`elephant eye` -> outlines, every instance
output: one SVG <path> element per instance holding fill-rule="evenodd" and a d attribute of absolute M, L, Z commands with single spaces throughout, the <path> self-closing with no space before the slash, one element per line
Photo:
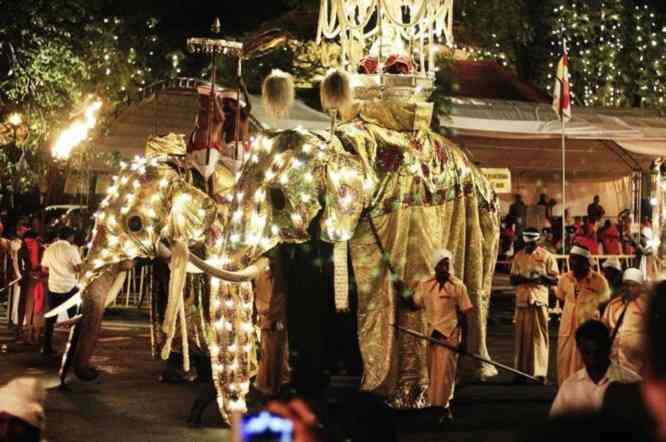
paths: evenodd
<path fill-rule="evenodd" d="M 128 227 L 131 232 L 138 232 L 142 230 L 143 229 L 143 225 L 141 217 L 137 215 L 134 215 L 129 218 L 127 222 Z"/>
<path fill-rule="evenodd" d="M 269 189 L 271 203 L 274 208 L 278 210 L 283 210 L 286 205 L 286 198 L 282 190 L 278 188 L 271 188 Z"/>

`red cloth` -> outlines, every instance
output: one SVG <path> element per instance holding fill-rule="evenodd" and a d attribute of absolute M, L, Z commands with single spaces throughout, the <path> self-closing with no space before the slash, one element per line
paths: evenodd
<path fill-rule="evenodd" d="M 24 242 L 29 260 L 30 268 L 30 275 L 38 280 L 33 287 L 34 313 L 39 314 L 43 312 L 45 303 L 46 288 L 44 282 L 44 274 L 41 267 L 41 262 L 43 251 L 44 250 L 39 240 L 35 238 L 25 238 Z"/>
<path fill-rule="evenodd" d="M 603 240 L 604 250 L 606 254 L 614 255 L 618 255 L 622 253 L 622 250 L 619 231 L 615 225 L 611 225 L 610 227 L 606 228 L 604 232 L 604 236 Z"/>

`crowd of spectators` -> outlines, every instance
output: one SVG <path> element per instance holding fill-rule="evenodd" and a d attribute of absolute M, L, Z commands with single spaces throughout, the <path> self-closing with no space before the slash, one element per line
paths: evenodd
<path fill-rule="evenodd" d="M 527 205 L 520 194 L 516 194 L 507 214 L 502 222 L 501 233 L 500 255 L 509 258 L 523 247 L 522 232 L 528 226 L 536 226 L 541 230 L 543 247 L 555 255 L 566 255 L 573 245 L 583 245 L 594 255 L 630 255 L 639 257 L 651 253 L 648 249 L 654 235 L 650 220 L 644 219 L 638 227 L 628 210 L 624 210 L 614 219 L 610 218 L 601 204 L 599 196 L 595 196 L 587 208 L 587 214 L 583 216 L 571 216 L 569 209 L 562 210 L 561 206 L 553 199 L 542 193 L 537 203 L 531 207 Z"/>

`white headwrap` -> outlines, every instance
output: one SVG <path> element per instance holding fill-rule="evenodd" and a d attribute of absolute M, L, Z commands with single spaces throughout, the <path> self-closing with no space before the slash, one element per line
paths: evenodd
<path fill-rule="evenodd" d="M 591 255 L 590 251 L 581 247 L 577 246 L 573 246 L 569 254 L 572 255 L 576 255 L 583 256 L 589 259 L 590 259 L 592 255 Z"/>
<path fill-rule="evenodd" d="M 618 259 L 618 258 L 613 257 L 604 261 L 603 265 L 602 263 L 602 268 L 613 268 L 621 272 L 622 272 L 622 266 Z"/>
<path fill-rule="evenodd" d="M 453 262 L 452 264 L 453 258 L 451 252 L 448 250 L 443 248 L 434 251 L 432 258 L 432 264 L 435 268 L 443 259 L 448 258 L 449 260 L 449 269 L 450 273 L 453 273 Z"/>
<path fill-rule="evenodd" d="M 523 232 L 522 238 L 523 237 L 523 242 L 537 242 L 541 235 L 537 232 Z"/>
<path fill-rule="evenodd" d="M 639 269 L 633 268 L 629 268 L 624 271 L 624 272 L 622 280 L 623 282 L 627 281 L 631 281 L 636 283 L 638 284 L 642 284 L 643 282 L 643 277 L 642 273 Z"/>
<path fill-rule="evenodd" d="M 645 236 L 648 240 L 651 240 L 653 237 L 653 232 L 652 228 L 648 227 L 649 226 L 644 226 L 641 230 L 641 235 Z"/>
<path fill-rule="evenodd" d="M 0 412 L 5 412 L 30 424 L 44 431 L 45 419 L 43 404 L 46 396 L 46 392 L 41 382 L 35 378 L 24 377 L 15 379 L 11 381 L 0 389 Z"/>

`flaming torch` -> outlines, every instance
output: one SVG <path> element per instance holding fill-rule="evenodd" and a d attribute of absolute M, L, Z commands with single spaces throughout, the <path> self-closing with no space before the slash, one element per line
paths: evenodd
<path fill-rule="evenodd" d="M 84 110 L 82 117 L 78 118 L 62 131 L 52 148 L 52 154 L 55 158 L 63 160 L 68 159 L 73 149 L 83 141 L 87 139 L 90 131 L 96 124 L 96 115 L 102 105 L 102 101 L 96 97 Z"/>

